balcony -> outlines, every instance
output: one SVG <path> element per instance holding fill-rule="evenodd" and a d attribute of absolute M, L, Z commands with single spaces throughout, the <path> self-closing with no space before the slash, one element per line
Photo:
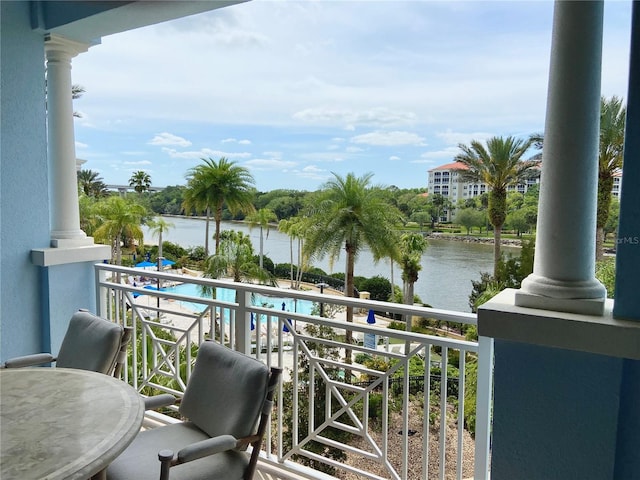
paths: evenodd
<path fill-rule="evenodd" d="M 389 320 L 378 314 L 376 324 L 367 324 L 368 310 L 394 315 L 476 325 L 476 315 L 351 298 L 310 291 L 283 289 L 159 272 L 99 264 L 95 265 L 98 312 L 108 319 L 134 328 L 136 341 L 132 342 L 132 358 L 139 359 L 127 366 L 125 380 L 143 394 L 166 392 L 180 397 L 188 380 L 198 344 L 208 338 L 252 355 L 269 365 L 282 366 L 285 370 L 259 465 L 258 478 L 305 479 L 343 478 L 347 479 L 488 478 L 488 445 L 492 339 L 481 338 L 479 343 L 450 337 L 424 335 L 388 328 Z M 348 344 L 345 339 L 345 323 L 337 312 L 335 319 L 281 310 L 281 300 L 322 304 L 325 313 L 353 306 L 355 322 L 349 325 L 354 341 Z M 164 285 L 183 283 L 233 291 L 234 301 L 187 295 L 156 288 L 159 280 Z M 150 411 L 144 423 L 147 428 L 173 421 L 169 416 Z M 475 414 L 475 440 L 464 427 L 465 415 Z M 133 285 L 124 279 L 143 273 L 151 285 Z M 477 388 L 477 405 L 469 404 L 468 388 Z"/>

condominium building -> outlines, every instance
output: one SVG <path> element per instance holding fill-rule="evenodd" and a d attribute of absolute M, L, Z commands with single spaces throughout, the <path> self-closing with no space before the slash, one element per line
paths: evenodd
<path fill-rule="evenodd" d="M 484 194 L 490 190 L 485 183 L 465 182 L 462 178 L 461 172 L 469 169 L 468 166 L 461 162 L 456 161 L 436 167 L 428 171 L 428 192 L 431 194 L 440 194 L 448 198 L 453 206 L 457 204 L 459 200 L 466 200 Z M 541 166 L 540 162 L 535 169 L 535 175 L 531 178 L 522 183 L 508 186 L 508 192 L 516 191 L 523 194 L 527 192 L 532 186 L 539 184 L 540 180 Z M 612 197 L 618 199 L 621 193 L 622 179 L 622 170 L 618 170 L 614 174 L 612 190 Z M 452 212 L 444 210 L 440 221 L 450 221 Z"/>
<path fill-rule="evenodd" d="M 452 162 L 435 168 L 428 171 L 428 192 L 435 194 L 440 194 L 448 198 L 454 205 L 459 200 L 464 200 L 481 195 L 489 191 L 488 186 L 484 183 L 465 182 L 462 178 L 461 172 L 469 169 L 463 162 Z M 538 184 L 540 180 L 540 167 L 537 167 L 534 177 L 516 185 L 512 185 L 508 187 L 508 191 L 516 191 L 523 194 L 534 185 Z"/>
<path fill-rule="evenodd" d="M 622 182 L 622 170 L 617 170 L 613 175 L 612 197 L 618 199 L 620 198 Z"/>
<path fill-rule="evenodd" d="M 456 161 L 436 167 L 428 171 L 428 191 L 432 194 L 440 194 L 448 198 L 454 207 L 460 200 L 467 200 L 483 194 L 489 191 L 489 187 L 485 183 L 464 181 L 461 172 L 468 170 L 468 166 L 461 162 Z M 529 188 L 539 183 L 540 179 L 540 166 L 538 166 L 534 176 L 522 183 L 508 187 L 508 191 L 516 191 L 523 194 L 527 192 Z M 444 211 L 442 216 L 441 221 L 451 221 L 451 211 Z"/>

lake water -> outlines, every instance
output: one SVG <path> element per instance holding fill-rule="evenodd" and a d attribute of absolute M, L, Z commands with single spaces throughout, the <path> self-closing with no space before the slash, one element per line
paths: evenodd
<path fill-rule="evenodd" d="M 472 289 L 471 281 L 480 279 L 480 272 L 493 270 L 493 246 L 455 241 L 429 239 L 429 246 L 422 259 L 422 269 L 415 287 L 415 293 L 425 302 L 436 308 L 469 312 L 468 299 Z M 166 217 L 174 226 L 163 234 L 163 241 L 169 241 L 187 247 L 204 245 L 205 231 L 205 220 L 190 218 Z M 264 239 L 264 254 L 272 259 L 274 263 L 291 263 L 289 237 L 271 227 L 268 238 Z M 391 269 L 389 261 L 374 262 L 371 253 L 367 250 L 361 253 L 356 262 L 354 273 L 358 276 L 372 277 L 378 274 L 391 280 Z M 237 230 L 249 234 L 257 254 L 259 250 L 259 228 L 250 229 L 246 224 L 234 222 L 223 222 L 222 230 Z M 327 258 L 313 263 L 329 273 L 345 272 L 344 255 L 331 267 Z M 400 269 L 394 264 L 394 280 L 397 285 L 402 285 Z M 145 244 L 157 244 L 157 238 L 153 238 L 144 228 Z M 519 255 L 519 249 L 505 247 L 502 251 L 515 256 Z M 211 221 L 210 233 L 213 237 L 215 223 Z M 210 249 L 214 249 L 214 241 L 210 240 Z"/>

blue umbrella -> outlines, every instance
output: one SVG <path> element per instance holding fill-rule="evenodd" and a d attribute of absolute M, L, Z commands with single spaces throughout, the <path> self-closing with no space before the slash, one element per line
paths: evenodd
<path fill-rule="evenodd" d="M 289 331 L 288 327 L 287 327 L 286 323 L 283 322 L 283 332 L 288 333 Z M 286 311 L 286 304 L 284 301 L 282 304 L 282 310 L 285 311 Z M 289 319 L 288 319 L 289 321 L 291 320 Z"/>
<path fill-rule="evenodd" d="M 134 266 L 137 267 L 141 267 L 143 268 L 148 267 L 152 267 L 156 265 L 152 262 L 148 261 L 144 261 L 139 263 L 138 263 Z"/>
<path fill-rule="evenodd" d="M 167 266 L 174 265 L 175 263 L 175 262 L 168 259 L 164 259 L 163 257 L 161 266 Z"/>
<path fill-rule="evenodd" d="M 368 312 L 367 320 L 366 320 L 368 324 L 375 324 L 376 322 L 374 311 L 371 308 Z"/>
<path fill-rule="evenodd" d="M 159 289 L 155 286 L 151 285 L 147 285 L 142 288 L 151 290 L 160 291 L 164 291 L 167 289 L 165 288 L 161 288 Z"/>

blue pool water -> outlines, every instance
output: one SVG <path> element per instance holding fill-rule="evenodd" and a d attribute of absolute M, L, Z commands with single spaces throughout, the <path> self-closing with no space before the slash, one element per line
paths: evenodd
<path fill-rule="evenodd" d="M 295 312 L 306 314 L 310 314 L 313 307 L 313 302 L 306 300 L 295 300 L 290 298 L 272 297 L 266 297 L 255 295 L 252 300 L 252 304 L 261 306 L 265 304 L 281 309 L 283 303 L 285 304 L 284 311 Z M 164 289 L 168 292 L 202 298 L 208 298 L 201 293 L 199 285 L 185 283 Z M 217 288 L 217 294 L 216 298 L 223 301 L 231 302 L 235 302 L 235 291 L 230 289 L 221 288 Z M 205 310 L 205 305 L 193 302 L 181 301 L 182 306 L 196 312 L 201 312 Z"/>

